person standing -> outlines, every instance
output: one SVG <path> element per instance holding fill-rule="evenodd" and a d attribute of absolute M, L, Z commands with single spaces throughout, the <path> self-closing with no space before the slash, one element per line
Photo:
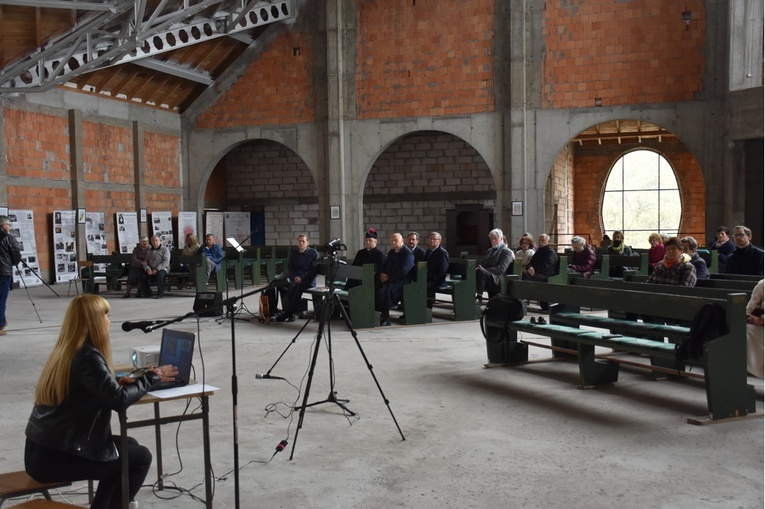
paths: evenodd
<path fill-rule="evenodd" d="M 4 215 L 0 217 L 0 335 L 6 335 L 7 320 L 6 313 L 7 300 L 10 292 L 13 278 L 13 269 L 21 260 L 21 254 L 14 236 L 10 234 L 11 225 L 9 217 Z"/>
<path fill-rule="evenodd" d="M 380 277 L 383 287 L 377 294 L 376 303 L 377 310 L 381 312 L 381 326 L 390 326 L 389 314 L 390 308 L 395 306 L 403 299 L 403 287 L 412 280 L 411 272 L 414 265 L 414 257 L 410 248 L 404 244 L 403 236 L 399 233 L 395 233 L 390 236 L 391 249 L 387 255 L 381 271 Z"/>
<path fill-rule="evenodd" d="M 147 369 L 142 376 L 115 378 L 109 336 L 109 302 L 100 296 L 87 294 L 75 297 L 67 309 L 58 339 L 44 366 L 35 390 L 34 406 L 27 424 L 24 458 L 26 472 L 38 482 L 69 482 L 83 480 L 99 480 L 91 509 L 113 509 L 121 507 L 122 495 L 121 437 L 111 435 L 111 411 L 124 411 L 161 381 L 172 381 L 177 374 L 177 367 L 169 365 Z M 129 486 L 129 499 L 134 499 L 150 469 L 152 457 L 148 449 L 129 436 L 127 445 Z"/>
<path fill-rule="evenodd" d="M 318 264 L 319 256 L 317 251 L 309 246 L 309 239 L 307 234 L 300 234 L 297 239 L 297 247 L 292 250 L 289 256 L 286 275 L 287 283 L 285 287 L 279 289 L 282 301 L 282 311 L 275 318 L 276 322 L 295 321 L 294 314 L 297 310 L 304 291 L 316 285 L 316 275 L 318 271 Z"/>
<path fill-rule="evenodd" d="M 446 288 L 445 280 L 449 267 L 449 254 L 441 245 L 442 236 L 437 232 L 431 232 L 428 238 L 429 248 L 425 253 L 424 260 L 427 264 L 427 307 L 432 309 L 434 302 L 437 290 Z"/>

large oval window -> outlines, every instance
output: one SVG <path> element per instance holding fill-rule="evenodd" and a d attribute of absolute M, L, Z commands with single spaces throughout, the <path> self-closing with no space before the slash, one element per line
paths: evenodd
<path fill-rule="evenodd" d="M 603 201 L 602 218 L 605 230 L 610 236 L 614 230 L 622 230 L 625 235 L 625 243 L 637 248 L 649 248 L 648 235 L 653 232 L 665 233 L 671 236 L 677 235 L 680 224 L 682 209 L 677 179 L 668 161 L 658 153 L 650 150 L 637 150 L 626 154 L 617 161 L 611 170 L 608 177 Z"/>

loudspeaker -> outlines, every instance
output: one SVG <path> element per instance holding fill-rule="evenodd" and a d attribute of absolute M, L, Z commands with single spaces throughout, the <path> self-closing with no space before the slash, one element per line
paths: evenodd
<path fill-rule="evenodd" d="M 200 292 L 196 295 L 193 307 L 193 311 L 202 317 L 219 316 L 223 314 L 222 297 L 222 292 Z"/>

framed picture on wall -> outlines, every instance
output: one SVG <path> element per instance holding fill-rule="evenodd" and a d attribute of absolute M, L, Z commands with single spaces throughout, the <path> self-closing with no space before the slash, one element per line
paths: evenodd
<path fill-rule="evenodd" d="M 145 209 L 140 209 L 140 222 L 142 223 L 146 223 L 147 221 L 147 210 Z"/>
<path fill-rule="evenodd" d="M 333 219 L 340 219 L 340 207 L 339 205 L 335 205 L 330 207 L 330 218 Z"/>
<path fill-rule="evenodd" d="M 77 211 L 77 223 L 80 224 L 85 224 L 86 222 L 86 209 L 84 208 L 78 208 Z"/>
<path fill-rule="evenodd" d="M 522 216 L 523 214 L 523 202 L 521 201 L 513 201 L 511 204 L 511 210 L 512 216 Z"/>

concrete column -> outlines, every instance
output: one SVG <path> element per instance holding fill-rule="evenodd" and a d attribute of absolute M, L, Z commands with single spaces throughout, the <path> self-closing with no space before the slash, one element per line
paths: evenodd
<path fill-rule="evenodd" d="M 81 110 L 75 109 L 68 109 L 70 167 L 71 205 L 73 209 L 85 208 L 85 184 L 83 180 L 84 166 L 82 120 L 82 114 Z M 84 224 L 76 224 L 77 240 L 77 252 L 80 253 L 79 258 L 84 259 L 87 252 L 87 242 Z"/>
<path fill-rule="evenodd" d="M 150 232 L 148 228 L 148 223 L 141 223 L 140 210 L 146 208 L 144 168 L 144 152 L 143 148 L 144 134 L 144 130 L 142 126 L 139 122 L 132 122 L 133 145 L 134 183 L 135 209 L 138 215 L 138 219 L 139 235 L 144 235 L 149 236 Z"/>

